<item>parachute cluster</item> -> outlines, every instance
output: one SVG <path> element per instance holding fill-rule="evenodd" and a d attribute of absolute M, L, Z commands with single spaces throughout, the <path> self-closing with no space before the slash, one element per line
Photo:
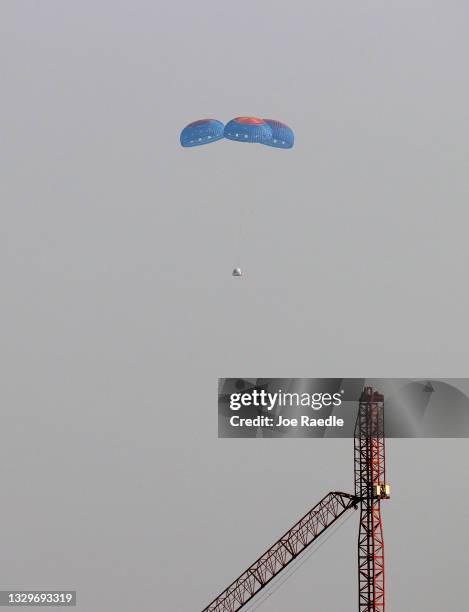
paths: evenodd
<path fill-rule="evenodd" d="M 224 138 L 240 142 L 251 143 L 257 143 L 273 147 L 287 149 L 292 148 L 294 144 L 294 134 L 291 128 L 283 122 L 277 120 L 252 117 L 238 117 L 225 124 L 215 119 L 203 119 L 192 122 L 183 129 L 180 136 L 180 142 L 183 147 L 193 147 L 215 142 Z"/>

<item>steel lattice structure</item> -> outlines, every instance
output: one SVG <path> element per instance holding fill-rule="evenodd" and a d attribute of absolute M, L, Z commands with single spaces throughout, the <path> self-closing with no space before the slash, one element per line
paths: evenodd
<path fill-rule="evenodd" d="M 211 603 L 202 612 L 235 612 L 240 609 L 250 600 L 282 570 L 297 557 L 329 527 L 350 508 L 357 505 L 358 501 L 353 495 L 340 492 L 330 492 L 315 507 L 302 518 L 254 563 Z"/>
<path fill-rule="evenodd" d="M 347 511 L 360 505 L 360 522 L 358 543 L 359 587 L 359 612 L 372 611 L 385 612 L 384 545 L 381 512 L 381 500 L 389 498 L 389 488 L 385 480 L 384 398 L 370 387 L 365 387 L 359 401 L 359 407 L 355 430 L 354 448 L 355 468 L 355 494 L 336 492 L 329 493 L 201 612 L 236 612 L 251 600 L 285 568 L 301 554 Z"/>
<path fill-rule="evenodd" d="M 355 494 L 360 500 L 360 521 L 358 546 L 359 612 L 376 611 L 383 612 L 385 608 L 385 583 L 384 544 L 381 511 L 381 500 L 389 497 L 389 489 L 385 479 L 384 400 L 383 396 L 368 387 L 364 389 L 360 400 L 355 432 Z"/>

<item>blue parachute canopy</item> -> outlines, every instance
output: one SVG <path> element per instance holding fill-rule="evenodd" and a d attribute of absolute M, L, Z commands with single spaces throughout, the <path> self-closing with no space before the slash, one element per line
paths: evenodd
<path fill-rule="evenodd" d="M 263 143 L 270 146 L 281 148 L 292 148 L 294 143 L 294 134 L 291 128 L 284 123 L 277 120 L 269 119 L 263 119 L 270 127 L 272 131 L 272 139 Z"/>
<path fill-rule="evenodd" d="M 254 117 L 237 117 L 226 124 L 224 131 L 225 138 L 232 140 L 250 143 L 264 143 L 264 144 L 272 139 L 272 130 L 265 120 Z"/>
<path fill-rule="evenodd" d="M 183 147 L 192 147 L 210 143 L 222 139 L 224 136 L 224 124 L 218 120 L 212 119 L 202 119 L 193 122 L 186 126 L 182 131 L 180 137 L 180 142 Z"/>

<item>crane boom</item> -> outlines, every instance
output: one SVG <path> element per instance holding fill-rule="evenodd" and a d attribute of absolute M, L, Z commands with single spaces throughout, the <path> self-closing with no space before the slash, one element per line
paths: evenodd
<path fill-rule="evenodd" d="M 237 612 L 260 591 L 346 512 L 352 507 L 356 507 L 360 500 L 357 496 L 341 492 L 330 492 L 242 574 L 207 606 L 202 612 Z"/>

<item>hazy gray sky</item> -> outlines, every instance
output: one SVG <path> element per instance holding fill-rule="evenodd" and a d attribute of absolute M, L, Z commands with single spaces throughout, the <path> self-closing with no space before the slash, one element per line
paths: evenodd
<path fill-rule="evenodd" d="M 215 2 L 4 0 L 0 10 L 1 138 L 0 163 L 2 442 L 0 453 L 2 504 L 0 570 L 1 588 L 76 588 L 81 612 L 197 612 L 329 490 L 352 487 L 352 448 L 349 440 L 217 440 L 216 397 L 217 377 L 467 376 L 469 135 L 469 4 L 461 1 L 261 1 Z M 468 441 L 390 441 L 388 451 L 393 497 L 384 508 L 389 610 L 463 611 L 467 597 L 467 463 Z M 271 612 L 356 610 L 356 517 L 352 519 L 261 608 Z M 179 129 L 196 118 L 211 116 L 224 120 L 250 114 L 283 119 L 296 130 L 296 147 L 289 151 L 225 141 L 191 150 L 178 146 Z M 244 268 L 243 279 L 230 277 L 235 264 Z"/>

